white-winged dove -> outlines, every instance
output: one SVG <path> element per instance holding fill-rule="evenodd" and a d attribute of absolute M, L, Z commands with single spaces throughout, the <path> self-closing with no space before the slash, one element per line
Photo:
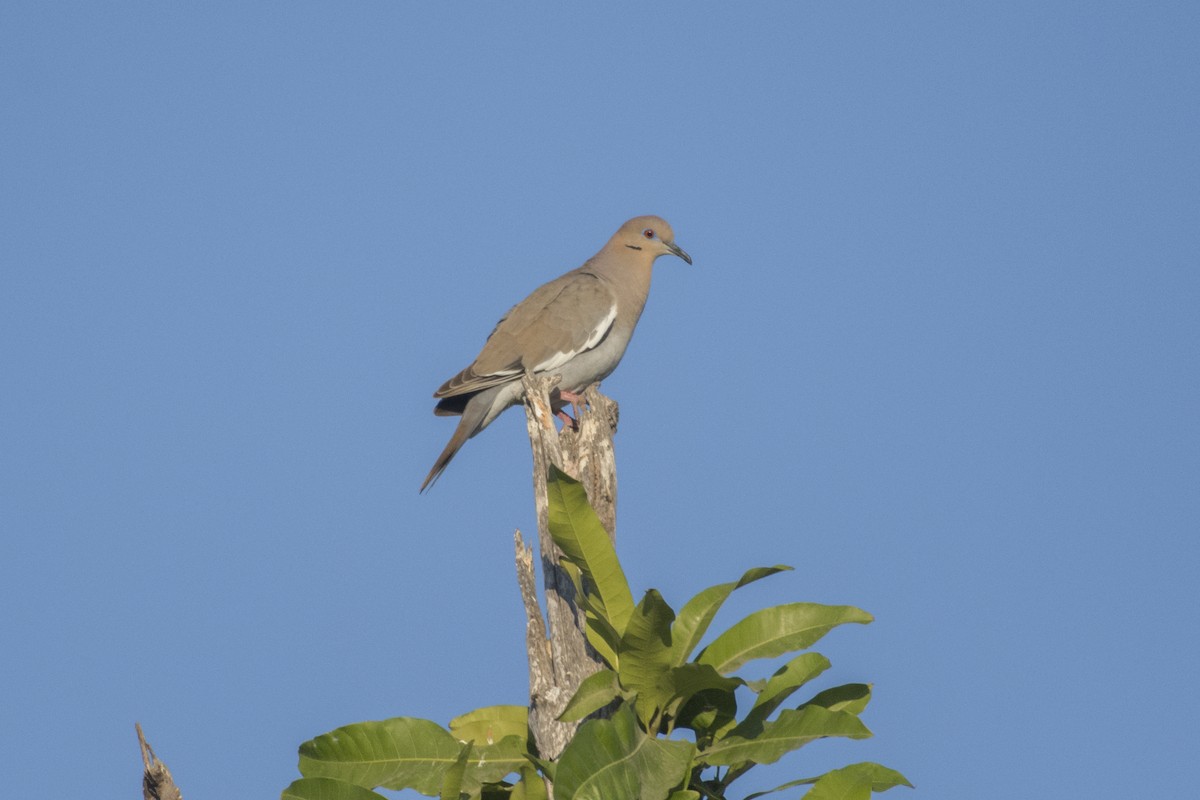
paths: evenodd
<path fill-rule="evenodd" d="M 462 420 L 421 486 L 422 492 L 438 478 L 464 443 L 488 426 L 501 412 L 523 400 L 522 376 L 526 373 L 560 375 L 559 400 L 572 401 L 590 385 L 607 377 L 620 362 L 645 305 L 650 287 L 653 262 L 661 255 L 673 254 L 692 264 L 690 256 L 675 244 L 671 225 L 657 216 L 640 216 L 625 222 L 597 254 L 578 268 L 538 288 L 501 318 L 474 362 L 436 390 L 436 415 L 461 415 Z"/>

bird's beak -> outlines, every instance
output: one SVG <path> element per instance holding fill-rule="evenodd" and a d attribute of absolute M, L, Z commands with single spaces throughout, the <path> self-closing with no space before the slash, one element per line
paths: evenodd
<path fill-rule="evenodd" d="M 670 250 L 670 252 L 684 260 L 684 261 L 690 265 L 693 263 L 691 257 L 681 248 L 672 241 L 664 242 L 665 246 Z"/>

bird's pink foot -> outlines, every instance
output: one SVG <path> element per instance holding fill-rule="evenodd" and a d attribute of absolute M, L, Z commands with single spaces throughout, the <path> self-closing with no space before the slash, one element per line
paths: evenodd
<path fill-rule="evenodd" d="M 572 405 L 576 416 L 572 418 L 561 409 L 556 414 L 563 422 L 574 430 L 580 430 L 577 421 L 586 402 L 583 394 L 563 390 L 559 390 L 559 396 L 561 400 Z"/>

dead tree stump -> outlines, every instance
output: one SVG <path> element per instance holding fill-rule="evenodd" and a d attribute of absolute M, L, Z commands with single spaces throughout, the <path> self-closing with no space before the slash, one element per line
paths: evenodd
<path fill-rule="evenodd" d="M 166 766 L 155 754 L 145 737 L 139 723 L 135 723 L 140 748 L 144 765 L 143 784 L 143 792 L 144 800 L 182 800 L 180 791 L 174 782 L 169 770 Z"/>
<path fill-rule="evenodd" d="M 538 603 L 532 549 L 524 543 L 519 530 L 515 533 L 518 581 L 527 617 L 526 637 L 530 674 L 530 726 L 539 754 L 544 758 L 557 759 L 580 723 L 556 720 L 583 680 L 604 665 L 586 641 L 583 612 L 575 602 L 575 588 L 559 564 L 561 553 L 549 535 L 547 481 L 550 463 L 581 482 L 608 535 L 615 543 L 616 475 L 612 437 L 617 428 L 618 410 L 616 402 L 599 393 L 597 384 L 585 391 L 585 407 L 578 410 L 577 431 L 569 427 L 558 433 L 551 397 L 558 378 L 527 375 L 524 380 L 527 426 L 533 454 L 533 476 L 539 544 L 546 597 L 546 614 L 544 618 Z"/>

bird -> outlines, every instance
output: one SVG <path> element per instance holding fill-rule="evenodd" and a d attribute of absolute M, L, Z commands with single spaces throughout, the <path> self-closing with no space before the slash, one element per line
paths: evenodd
<path fill-rule="evenodd" d="M 478 434 L 508 408 L 523 401 L 523 375 L 558 375 L 559 400 L 577 403 L 583 390 L 611 374 L 623 357 L 647 300 L 654 261 L 662 255 L 673 255 L 692 265 L 692 258 L 675 242 L 672 227 L 661 216 L 637 216 L 625 222 L 602 248 L 581 266 L 539 287 L 500 318 L 475 361 L 441 385 L 432 396 L 438 400 L 434 412 L 438 416 L 461 415 L 461 420 L 422 484 L 421 494 L 437 480 L 466 441 Z"/>

